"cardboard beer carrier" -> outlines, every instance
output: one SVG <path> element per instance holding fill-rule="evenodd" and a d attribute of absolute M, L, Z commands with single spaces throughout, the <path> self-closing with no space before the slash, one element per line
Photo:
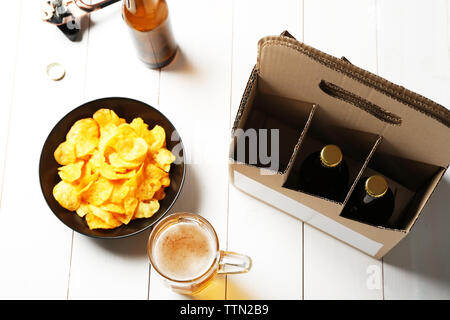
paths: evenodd
<path fill-rule="evenodd" d="M 432 101 L 354 65 L 344 58 L 338 59 L 295 40 L 287 31 L 280 36 L 269 36 L 259 40 L 257 62 L 251 74 L 240 104 L 233 127 L 233 137 L 230 149 L 230 175 L 234 185 L 239 189 L 376 258 L 381 258 L 409 233 L 424 207 L 446 170 L 450 161 L 450 111 Z M 349 186 L 344 202 L 338 202 L 298 191 L 296 184 L 300 166 L 305 158 L 326 144 L 336 144 L 341 148 L 349 170 Z M 342 217 L 341 213 L 359 179 L 375 173 L 384 175 L 395 196 L 395 209 L 387 225 L 381 227 Z M 257 154 L 279 152 L 279 157 L 274 170 L 273 164 L 251 156 L 252 152 Z M 278 129 L 279 149 L 271 150 L 272 143 L 270 130 L 265 134 L 260 129 Z M 257 146 L 261 148 L 259 142 L 267 140 L 267 150 L 250 150 L 252 134 L 256 134 Z"/>

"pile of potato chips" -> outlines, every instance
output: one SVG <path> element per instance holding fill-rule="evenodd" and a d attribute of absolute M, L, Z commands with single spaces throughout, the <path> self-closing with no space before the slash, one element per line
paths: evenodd
<path fill-rule="evenodd" d="M 159 210 L 159 201 L 165 197 L 164 188 L 170 185 L 169 171 L 171 163 L 175 160 L 175 156 L 165 148 L 165 130 L 157 124 L 151 131 L 141 118 L 136 118 L 129 124 L 123 119 L 118 117 L 114 111 L 107 109 L 100 109 L 90 118 L 81 119 L 72 126 L 66 137 L 66 141 L 62 142 L 54 152 L 54 156 L 57 162 L 63 166 L 58 169 L 59 176 L 62 180 L 53 188 L 53 195 L 61 206 L 71 211 L 75 211 L 81 217 L 85 217 L 90 229 L 108 229 L 115 228 L 123 224 L 127 224 L 133 219 L 150 217 Z"/>

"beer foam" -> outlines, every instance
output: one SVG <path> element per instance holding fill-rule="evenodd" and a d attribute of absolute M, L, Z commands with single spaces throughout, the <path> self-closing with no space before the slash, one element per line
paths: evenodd
<path fill-rule="evenodd" d="M 195 223 L 182 222 L 171 226 L 164 230 L 158 238 L 154 247 L 154 256 L 157 267 L 164 275 L 176 280 L 190 280 L 198 277 L 204 274 L 212 264 L 215 258 L 216 253 L 215 242 L 210 234 L 200 226 Z"/>

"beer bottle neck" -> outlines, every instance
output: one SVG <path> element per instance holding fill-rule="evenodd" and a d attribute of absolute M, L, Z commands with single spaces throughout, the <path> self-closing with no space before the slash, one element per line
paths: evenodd
<path fill-rule="evenodd" d="M 164 22 L 168 15 L 168 9 L 167 4 L 165 0 L 124 0 L 123 9 L 123 16 L 125 21 L 131 26 L 135 29 L 141 31 L 149 31 L 154 29 Z"/>
<path fill-rule="evenodd" d="M 133 13 L 137 13 L 139 10 L 139 13 L 147 13 L 154 12 L 160 3 L 165 2 L 164 0 L 123 0 L 125 6 L 127 10 Z"/>

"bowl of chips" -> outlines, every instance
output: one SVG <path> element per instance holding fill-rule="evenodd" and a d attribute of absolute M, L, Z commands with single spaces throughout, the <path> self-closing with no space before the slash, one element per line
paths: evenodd
<path fill-rule="evenodd" d="M 56 124 L 45 141 L 40 157 L 39 172 L 41 188 L 45 199 L 51 210 L 65 225 L 82 234 L 97 238 L 121 238 L 134 235 L 150 227 L 167 214 L 174 204 L 180 194 L 185 178 L 184 148 L 181 139 L 172 123 L 158 110 L 142 102 L 128 98 L 112 97 L 90 101 L 71 111 Z"/>

